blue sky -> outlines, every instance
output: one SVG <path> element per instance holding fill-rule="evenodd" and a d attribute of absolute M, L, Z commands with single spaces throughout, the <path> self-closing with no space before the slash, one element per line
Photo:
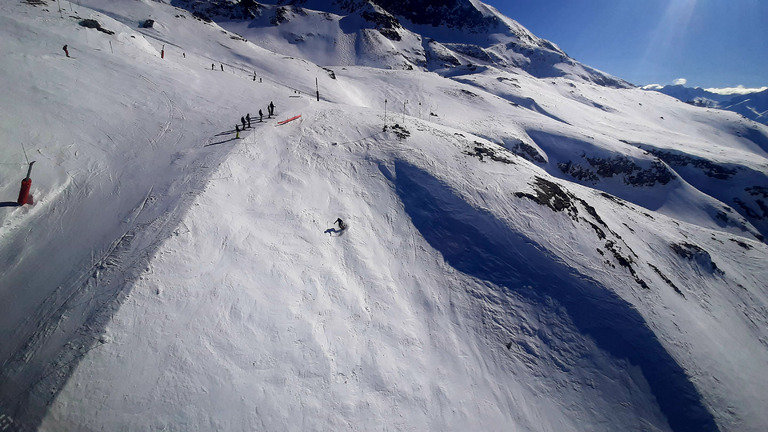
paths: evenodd
<path fill-rule="evenodd" d="M 483 0 L 539 36 L 555 43 L 574 59 L 639 85 L 652 84 L 671 84 L 679 79 L 687 79 L 687 86 L 710 88 L 768 86 L 768 0 Z"/>

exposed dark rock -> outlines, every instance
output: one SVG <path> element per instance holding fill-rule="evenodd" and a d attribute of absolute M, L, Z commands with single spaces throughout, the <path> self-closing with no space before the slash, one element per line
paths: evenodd
<path fill-rule="evenodd" d="M 391 130 L 397 135 L 400 140 L 402 140 L 410 136 L 410 132 L 402 126 L 398 124 L 393 125 L 395 126 L 391 126 Z M 386 131 L 386 126 L 385 129 Z"/>
<path fill-rule="evenodd" d="M 520 198 L 524 197 L 532 200 L 540 205 L 544 205 L 557 212 L 566 210 L 573 220 L 578 220 L 578 209 L 573 203 L 572 199 L 573 195 L 562 188 L 557 184 L 539 177 L 534 177 L 534 183 L 532 186 L 536 194 L 534 195 L 522 192 L 516 192 L 514 195 Z"/>
<path fill-rule="evenodd" d="M 755 220 L 759 220 L 768 219 L 768 206 L 764 201 L 759 199 L 755 200 L 755 204 L 757 204 L 759 211 L 755 210 L 742 200 L 738 198 L 734 198 L 733 201 L 746 213 L 747 217 Z"/>
<path fill-rule="evenodd" d="M 514 143 L 505 142 L 505 146 L 513 153 L 528 161 L 533 162 L 542 163 L 542 164 L 548 161 L 544 158 L 536 147 L 526 143 L 519 139 L 516 139 Z"/>
<path fill-rule="evenodd" d="M 421 24 L 435 26 L 442 26 L 465 30 L 471 33 L 477 33 L 494 28 L 499 22 L 498 18 L 485 16 L 468 0 L 372 0 L 375 4 L 379 5 L 393 15 L 403 17 L 415 24 Z"/>
<path fill-rule="evenodd" d="M 736 243 L 739 246 L 747 250 L 751 250 L 752 248 L 752 246 L 744 242 L 737 239 L 730 239 L 731 241 Z"/>
<path fill-rule="evenodd" d="M 753 187 L 749 187 L 745 188 L 745 191 L 749 193 L 750 195 L 755 196 L 760 196 L 764 198 L 768 199 L 768 187 L 760 186 L 751 186 Z"/>
<path fill-rule="evenodd" d="M 671 287 L 672 287 L 675 292 L 684 298 L 686 298 L 685 297 L 682 291 L 664 274 L 654 265 L 649 263 L 648 265 L 659 275 L 662 279 L 666 283 Z"/>
<path fill-rule="evenodd" d="M 287 17 L 287 7 L 278 7 L 275 11 L 275 15 L 270 19 L 270 23 L 275 26 L 289 21 Z"/>
<path fill-rule="evenodd" d="M 568 174 L 577 179 L 586 182 L 586 181 L 595 182 L 599 181 L 599 177 L 590 169 L 574 163 L 571 161 L 566 162 L 562 162 L 557 164 L 558 167 L 563 173 Z"/>
<path fill-rule="evenodd" d="M 459 66 L 462 62 L 448 50 L 435 41 L 431 39 L 427 41 L 425 52 L 428 62 L 436 63 L 444 67 Z"/>
<path fill-rule="evenodd" d="M 175 6 L 183 8 L 190 11 L 194 17 L 205 22 L 210 22 L 219 17 L 234 20 L 245 20 L 254 19 L 260 16 L 264 7 L 259 3 L 253 0 L 242 0 L 237 3 L 233 3 L 226 0 L 210 0 L 206 1 L 198 0 L 172 0 L 171 4 Z"/>
<path fill-rule="evenodd" d="M 521 88 L 521 87 L 516 79 L 503 77 L 497 77 L 498 82 L 504 82 L 511 86 L 515 88 Z"/>
<path fill-rule="evenodd" d="M 445 46 L 451 50 L 458 53 L 486 63 L 493 63 L 501 60 L 494 54 L 493 54 L 479 46 L 470 44 L 446 43 Z"/>
<path fill-rule="evenodd" d="M 101 26 L 99 22 L 93 19 L 85 19 L 81 21 L 80 20 L 79 25 L 80 25 L 87 28 L 92 28 L 102 32 L 109 35 L 114 35 L 115 33 L 116 32 L 112 31 L 106 29 L 102 27 Z"/>
<path fill-rule="evenodd" d="M 702 170 L 704 174 L 710 177 L 722 180 L 727 180 L 737 173 L 736 169 L 717 164 L 709 160 L 671 151 L 666 151 L 652 148 L 640 147 L 654 155 L 673 167 L 680 166 L 686 166 L 690 165 Z"/>
<path fill-rule="evenodd" d="M 602 240 L 606 238 L 606 235 L 604 231 L 594 223 L 590 221 L 586 220 L 585 220 L 593 229 L 596 233 L 599 239 Z M 602 253 L 598 248 L 598 252 Z"/>
<path fill-rule="evenodd" d="M 605 198 L 623 207 L 624 206 L 626 205 L 624 200 L 613 195 L 609 194 L 605 192 L 601 192 L 600 195 Z"/>
<path fill-rule="evenodd" d="M 465 154 L 478 157 L 482 162 L 486 156 L 487 157 L 494 161 L 509 164 L 514 164 L 513 157 L 505 148 L 498 146 L 488 145 L 474 140 L 472 149 L 464 151 Z"/>
<path fill-rule="evenodd" d="M 626 156 L 616 156 L 612 158 L 583 157 L 588 163 L 588 167 L 571 161 L 558 163 L 558 167 L 563 173 L 568 174 L 581 181 L 597 182 L 601 178 L 609 178 L 618 175 L 623 175 L 624 184 L 635 186 L 653 186 L 658 183 L 666 184 L 677 177 L 660 161 L 653 161 L 650 168 L 644 169 Z"/>
<path fill-rule="evenodd" d="M 670 246 L 677 255 L 690 261 L 694 261 L 695 262 L 705 269 L 713 273 L 724 274 L 711 259 L 711 255 L 705 250 L 697 245 L 685 242 L 681 243 L 672 243 Z"/>
<path fill-rule="evenodd" d="M 400 23 L 394 16 L 384 11 L 379 11 L 372 7 L 371 9 L 362 11 L 360 14 L 362 18 L 374 24 L 376 29 L 384 36 L 389 39 L 395 41 L 400 41 L 402 38 L 398 30 L 403 28 Z"/>
<path fill-rule="evenodd" d="M 335 72 L 332 70 L 328 68 L 323 67 L 323 68 L 328 74 L 330 78 L 335 80 L 336 78 Z"/>
<path fill-rule="evenodd" d="M 635 280 L 638 285 L 645 289 L 651 289 L 644 280 L 640 278 L 633 266 L 634 262 L 631 256 L 626 256 L 622 254 L 621 249 L 615 241 L 607 240 L 604 247 L 611 252 L 617 263 L 628 270 Z"/>
<path fill-rule="evenodd" d="M 533 162 L 542 163 L 546 163 L 546 159 L 542 156 L 536 148 L 521 141 L 514 145 L 510 150 L 514 153 L 520 156 L 529 161 Z"/>
<path fill-rule="evenodd" d="M 638 257 L 618 234 L 609 228 L 605 222 L 599 215 L 593 206 L 584 200 L 565 190 L 557 184 L 536 176 L 532 185 L 536 195 L 520 192 L 514 193 L 517 197 L 530 199 L 539 204 L 544 205 L 557 212 L 566 211 L 573 221 L 583 221 L 594 230 L 599 240 L 605 240 L 603 247 L 610 252 L 616 263 L 627 269 L 638 285 L 645 289 L 649 289 L 648 285 L 639 275 L 634 267 L 635 262 L 632 256 Z M 593 220 L 579 216 L 579 208 L 578 203 Z M 618 242 L 623 244 L 625 248 L 629 250 L 630 254 L 625 254 Z M 610 260 L 606 260 L 605 264 L 613 268 L 616 268 Z M 602 255 L 606 255 L 599 247 L 595 249 Z"/>

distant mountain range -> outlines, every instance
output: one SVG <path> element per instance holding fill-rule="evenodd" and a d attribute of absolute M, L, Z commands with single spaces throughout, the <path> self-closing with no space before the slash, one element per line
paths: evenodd
<path fill-rule="evenodd" d="M 768 89 L 763 91 L 746 94 L 720 94 L 708 91 L 699 87 L 693 88 L 687 87 L 683 85 L 673 85 L 661 86 L 652 85 L 643 87 L 647 90 L 657 91 L 668 95 L 690 104 L 695 105 L 728 110 L 736 112 L 745 117 L 763 124 L 768 124 Z"/>

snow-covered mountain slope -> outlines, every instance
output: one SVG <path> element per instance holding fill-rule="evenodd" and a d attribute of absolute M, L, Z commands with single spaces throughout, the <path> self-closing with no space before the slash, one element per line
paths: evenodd
<path fill-rule="evenodd" d="M 372 68 L 370 47 L 346 51 L 346 61 L 311 63 L 303 49 L 286 56 L 280 34 L 254 24 L 245 40 L 233 32 L 244 21 L 207 22 L 182 9 L 157 1 L 118 2 L 83 0 L 60 12 L 54 3 L 18 2 L 0 4 L 0 77 L 13 84 L 0 102 L 1 193 L 13 202 L 27 167 L 23 148 L 36 163 L 32 174 L 34 206 L 0 206 L 0 365 L 0 426 L 24 430 L 560 430 L 761 430 L 768 424 L 765 369 L 768 364 L 766 212 L 768 129 L 735 114 L 695 107 L 638 89 L 603 86 L 575 75 L 541 78 L 522 68 L 490 62 L 434 71 L 386 69 L 390 58 Z M 277 105 L 277 118 L 302 117 L 279 127 L 271 117 L 234 137 L 233 123 L 270 103 Z M 350 18 L 337 9 L 316 32 L 319 39 L 340 40 L 352 33 L 336 32 Z M 95 19 L 113 35 L 78 25 L 85 18 Z M 305 3 L 306 20 L 324 16 L 312 4 Z M 350 228 L 340 232 L 332 221 L 341 217 Z M 251 4 L 268 11 L 281 6 Z"/>
<path fill-rule="evenodd" d="M 759 91 L 745 94 L 722 94 L 714 93 L 698 87 L 694 88 L 686 87 L 682 85 L 668 85 L 666 86 L 647 86 L 643 89 L 660 92 L 676 98 L 684 102 L 698 106 L 723 109 L 736 112 L 751 120 L 764 124 L 768 124 L 768 90 Z"/>
<path fill-rule="evenodd" d="M 453 75 L 455 69 L 472 68 L 491 65 L 504 70 L 524 71 L 536 77 L 560 77 L 618 87 L 631 87 L 628 83 L 582 64 L 572 59 L 553 43 L 537 37 L 516 22 L 502 15 L 494 8 L 477 1 L 461 0 L 410 1 L 314 0 L 283 2 L 273 5 L 250 1 L 232 2 L 225 0 L 174 0 L 171 4 L 187 9 L 203 20 L 211 20 L 259 45 L 283 54 L 307 59 L 317 64 L 328 66 L 364 65 L 381 68 L 430 70 Z"/>

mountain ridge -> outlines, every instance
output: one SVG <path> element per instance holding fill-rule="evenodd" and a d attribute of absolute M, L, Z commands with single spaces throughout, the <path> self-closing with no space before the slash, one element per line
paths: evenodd
<path fill-rule="evenodd" d="M 504 16 L 493 8 L 482 3 L 462 0 L 411 3 L 379 1 L 328 1 L 314 0 L 278 2 L 272 5 L 253 1 L 234 3 L 223 0 L 172 0 L 173 6 L 185 8 L 206 19 L 217 16 L 226 20 L 223 25 L 239 34 L 287 55 L 299 55 L 324 66 L 362 65 L 400 69 L 416 68 L 446 74 L 454 74 L 464 69 L 490 66 L 506 70 L 523 70 L 537 77 L 566 77 L 627 89 L 631 84 L 573 60 L 553 43 L 537 37 L 516 22 Z M 361 26 L 353 17 L 366 23 L 356 39 L 365 39 L 365 47 L 341 58 L 329 60 L 322 54 L 347 46 L 341 39 Z M 316 14 L 323 15 L 327 21 L 337 22 L 340 36 L 327 41 L 319 41 L 314 32 L 306 30 L 317 24 Z M 263 39 L 263 29 L 273 34 L 269 39 Z M 368 31 L 364 27 L 374 28 L 383 39 Z M 346 31 L 344 22 L 351 20 L 355 23 Z M 274 41 L 291 40 L 289 47 Z"/>

